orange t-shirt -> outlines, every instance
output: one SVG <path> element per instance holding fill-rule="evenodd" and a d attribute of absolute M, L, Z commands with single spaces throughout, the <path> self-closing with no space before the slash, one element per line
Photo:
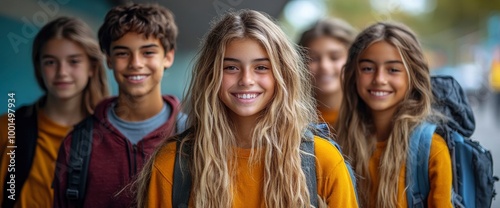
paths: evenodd
<path fill-rule="evenodd" d="M 338 109 L 328 109 L 330 110 L 320 109 L 318 107 L 319 114 L 320 112 L 319 118 L 319 122 L 325 122 L 329 124 L 331 128 L 333 127 L 338 118 L 338 113 L 339 113 Z"/>
<path fill-rule="evenodd" d="M 29 175 L 24 184 L 20 194 L 16 192 L 16 198 L 17 202 L 15 207 L 52 207 L 54 195 L 51 186 L 53 180 L 55 169 L 55 163 L 60 145 L 68 132 L 73 128 L 71 127 L 62 126 L 49 119 L 41 110 L 38 113 L 38 135 L 34 158 Z M 2 196 L 7 187 L 5 187 L 5 178 L 10 158 L 6 153 L 10 150 L 5 147 L 8 141 L 7 120 L 7 115 L 0 116 L 0 138 L 1 150 L 0 177 L 1 183 L 0 195 Z M 16 131 L 21 131 L 23 130 L 21 126 L 16 126 Z M 0 197 L 0 205 L 4 198 Z M 19 145 L 23 144 L 15 144 Z"/>
<path fill-rule="evenodd" d="M 451 199 L 452 185 L 452 167 L 451 160 L 447 145 L 444 139 L 439 134 L 434 134 L 432 138 L 429 160 L 429 172 L 430 190 L 427 203 L 429 207 L 437 207 L 441 208 L 452 207 Z M 376 201 L 376 194 L 379 184 L 379 174 L 378 169 L 381 157 L 385 149 L 387 142 L 377 142 L 376 148 L 369 161 L 369 170 L 372 181 L 372 186 L 370 199 L 371 203 Z M 403 164 L 398 178 L 398 195 L 397 199 L 398 204 L 397 207 L 402 208 L 407 208 L 406 181 L 406 171 L 405 164 Z"/>
<path fill-rule="evenodd" d="M 331 207 L 358 207 L 356 197 L 351 179 L 343 158 L 339 151 L 330 143 L 324 139 L 316 137 L 315 142 L 317 185 L 318 195 Z M 239 183 L 234 187 L 233 198 L 233 207 L 264 207 L 263 201 L 264 197 L 262 180 L 264 173 L 264 168 L 261 162 L 254 165 L 249 165 L 250 149 L 243 149 L 237 148 L 237 169 L 235 178 Z M 176 148 L 176 143 L 172 142 L 163 148 L 155 159 L 149 184 L 148 198 L 148 207 L 172 207 L 172 197 L 173 171 Z"/>

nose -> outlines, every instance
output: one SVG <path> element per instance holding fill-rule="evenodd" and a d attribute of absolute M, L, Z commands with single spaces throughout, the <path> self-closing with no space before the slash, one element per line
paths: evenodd
<path fill-rule="evenodd" d="M 387 84 L 387 79 L 386 72 L 385 70 L 380 68 L 381 69 L 377 69 L 374 75 L 373 82 L 373 84 L 380 84 L 382 85 Z"/>
<path fill-rule="evenodd" d="M 254 75 L 254 74 L 253 70 L 246 68 L 247 69 L 243 69 L 240 76 L 239 85 L 242 86 L 250 86 L 254 84 L 255 84 Z"/>
<path fill-rule="evenodd" d="M 62 77 L 63 77 L 67 75 L 68 75 L 69 71 L 69 64 L 64 61 L 61 61 L 60 64 L 57 65 L 57 76 Z"/>
<path fill-rule="evenodd" d="M 143 62 L 142 57 L 138 54 L 132 53 L 129 62 L 129 69 L 139 69 L 143 67 Z"/>
<path fill-rule="evenodd" d="M 320 57 L 319 60 L 319 65 L 320 70 L 328 70 L 332 68 L 331 60 L 330 62 L 327 58 L 323 57 Z"/>

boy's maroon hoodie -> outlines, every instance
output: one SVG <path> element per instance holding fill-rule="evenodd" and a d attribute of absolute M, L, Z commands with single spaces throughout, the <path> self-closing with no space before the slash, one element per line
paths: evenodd
<path fill-rule="evenodd" d="M 131 207 L 134 197 L 128 189 L 118 194 L 125 186 L 134 180 L 134 177 L 142 168 L 147 159 L 151 156 L 156 146 L 160 144 L 164 139 L 174 134 L 175 130 L 176 115 L 179 111 L 179 102 L 177 98 L 167 95 L 162 98 L 170 105 L 171 109 L 170 117 L 167 122 L 151 133 L 146 136 L 135 145 L 134 145 L 109 122 L 107 116 L 108 109 L 117 98 L 111 98 L 103 101 L 97 106 L 94 114 L 92 150 L 89 163 L 86 193 L 83 201 L 83 205 L 75 205 L 66 198 L 67 178 L 67 169 L 69 161 L 70 149 L 72 138 L 70 132 L 61 146 L 58 155 L 54 180 L 54 207 L 90 207 L 94 208 L 105 207 Z"/>

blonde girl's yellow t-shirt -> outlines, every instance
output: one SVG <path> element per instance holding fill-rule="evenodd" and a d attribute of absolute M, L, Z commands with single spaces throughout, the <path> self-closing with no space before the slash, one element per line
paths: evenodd
<path fill-rule="evenodd" d="M 40 110 L 38 113 L 38 133 L 37 144 L 35 148 L 35 154 L 29 175 L 24 184 L 20 194 L 16 192 L 16 198 L 18 201 L 15 207 L 24 207 L 28 208 L 35 207 L 53 207 L 53 191 L 51 187 L 55 170 L 55 163 L 59 148 L 67 134 L 73 128 L 60 125 L 51 120 Z M 0 142 L 2 150 L 0 172 L 1 188 L 0 193 L 2 197 L 7 188 L 4 182 L 9 162 L 9 158 L 5 151 L 8 151 L 6 145 L 8 141 L 7 120 L 7 115 L 3 115 L 0 119 Z M 22 130 L 22 126 L 16 126 L 16 129 Z M 0 203 L 2 203 L 4 197 L 0 198 Z M 14 145 L 23 145 L 17 143 Z"/>
<path fill-rule="evenodd" d="M 339 151 L 328 141 L 319 137 L 315 137 L 316 172 L 317 176 L 317 185 L 318 195 L 327 203 L 329 207 L 358 207 L 356 197 L 351 179 L 343 158 Z M 262 163 L 258 163 L 254 165 L 249 165 L 250 150 L 237 148 L 237 170 L 235 178 L 239 182 L 234 186 L 233 199 L 233 207 L 264 207 L 263 198 L 264 200 L 263 183 L 264 168 Z M 172 142 L 161 149 L 155 160 L 149 184 L 149 189 L 147 198 L 148 202 L 147 207 L 172 207 L 172 198 L 173 170 L 175 158 L 176 147 L 176 143 Z"/>
<path fill-rule="evenodd" d="M 432 138 L 429 160 L 429 172 L 430 190 L 427 202 L 428 207 L 436 207 L 443 208 L 452 207 L 451 201 L 452 181 L 452 167 L 451 160 L 447 145 L 444 139 L 439 134 L 434 134 Z M 379 173 L 378 169 L 381 157 L 388 142 L 384 141 L 385 142 L 377 142 L 376 148 L 369 161 L 369 171 L 372 182 L 370 201 L 372 202 L 376 202 L 376 192 L 379 186 Z M 397 208 L 407 208 L 406 183 L 406 168 L 404 163 L 401 168 L 399 176 L 397 176 L 398 182 L 398 187 Z"/>

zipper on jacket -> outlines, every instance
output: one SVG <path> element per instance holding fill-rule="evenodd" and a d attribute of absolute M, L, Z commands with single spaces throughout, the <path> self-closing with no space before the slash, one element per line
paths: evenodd
<path fill-rule="evenodd" d="M 132 175 L 129 177 L 134 177 L 137 173 L 137 144 L 133 144 L 133 156 L 132 154 L 133 160 L 133 175 Z"/>

